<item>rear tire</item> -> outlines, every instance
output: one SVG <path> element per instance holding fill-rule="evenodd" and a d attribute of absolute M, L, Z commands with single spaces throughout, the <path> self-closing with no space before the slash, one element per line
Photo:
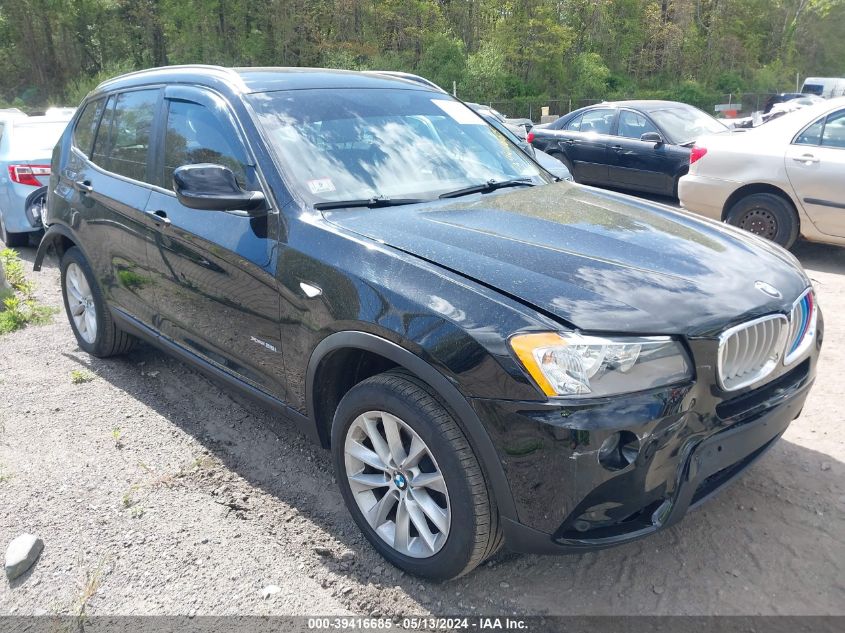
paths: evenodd
<path fill-rule="evenodd" d="M 72 329 L 79 345 L 82 350 L 94 356 L 102 358 L 128 353 L 138 340 L 123 331 L 115 324 L 92 269 L 79 248 L 71 247 L 63 255 L 61 261 L 61 285 L 65 309 Z"/>
<path fill-rule="evenodd" d="M 342 399 L 335 414 L 332 429 L 332 454 L 338 482 L 345 502 L 359 528 L 377 551 L 392 564 L 408 573 L 434 580 L 451 579 L 469 572 L 495 553 L 502 545 L 502 534 L 493 497 L 479 463 L 461 429 L 427 384 L 404 372 L 392 371 L 369 378 L 353 387 Z M 391 444 L 389 427 L 401 429 L 392 435 L 394 440 Z M 413 454 L 425 454 L 414 466 Z M 364 462 L 360 458 L 362 445 L 366 450 Z"/>
<path fill-rule="evenodd" d="M 7 231 L 2 215 L 0 213 L 0 238 L 7 247 L 11 248 L 28 246 L 29 242 L 29 233 L 15 233 Z"/>
<path fill-rule="evenodd" d="M 759 193 L 744 197 L 734 204 L 726 215 L 725 222 L 770 240 L 786 248 L 790 248 L 795 242 L 799 234 L 799 221 L 796 213 L 791 203 L 776 194 L 768 193 Z"/>

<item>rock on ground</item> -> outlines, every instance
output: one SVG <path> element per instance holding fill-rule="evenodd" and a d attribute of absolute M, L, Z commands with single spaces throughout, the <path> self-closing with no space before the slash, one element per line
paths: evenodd
<path fill-rule="evenodd" d="M 10 581 L 25 573 L 36 561 L 42 552 L 44 545 L 42 539 L 34 535 L 25 533 L 17 537 L 11 541 L 6 551 L 5 562 L 5 570 L 7 577 Z"/>

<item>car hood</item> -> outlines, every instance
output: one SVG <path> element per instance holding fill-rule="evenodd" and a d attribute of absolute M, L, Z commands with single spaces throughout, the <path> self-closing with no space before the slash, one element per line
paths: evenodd
<path fill-rule="evenodd" d="M 783 249 L 740 231 L 666 207 L 566 182 L 409 206 L 324 212 L 329 222 L 446 268 L 506 294 L 576 328 L 589 331 L 653 334 L 711 335 L 737 321 L 775 311 L 786 311 L 809 283 L 795 259 Z M 773 285 L 783 297 L 771 297 L 755 286 L 758 281 Z"/>

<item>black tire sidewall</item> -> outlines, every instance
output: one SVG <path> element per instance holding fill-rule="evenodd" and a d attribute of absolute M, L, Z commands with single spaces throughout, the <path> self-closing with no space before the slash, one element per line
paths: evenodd
<path fill-rule="evenodd" d="M 72 247 L 65 252 L 61 260 L 61 285 L 63 301 L 68 320 L 80 348 L 87 353 L 97 356 L 101 356 L 107 345 L 107 327 L 111 322 L 106 312 L 107 308 L 102 293 L 91 268 L 81 251 L 77 247 Z M 70 311 L 67 294 L 67 283 L 66 279 L 67 269 L 71 263 L 77 264 L 85 276 L 93 297 L 97 321 L 97 333 L 93 343 L 87 343 L 79 333 Z"/>
<path fill-rule="evenodd" d="M 332 429 L 332 457 L 340 490 L 346 504 L 356 523 L 377 551 L 391 563 L 410 573 L 432 579 L 441 580 L 452 578 L 462 573 L 470 560 L 474 549 L 474 538 L 476 531 L 473 502 L 465 470 L 461 465 L 451 443 L 427 419 L 425 413 L 384 385 L 363 383 L 350 391 L 342 400 L 336 412 Z M 436 555 L 423 559 L 409 557 L 396 552 L 371 528 L 358 507 L 346 478 L 344 448 L 347 431 L 354 420 L 364 412 L 382 410 L 397 416 L 412 428 L 429 447 L 445 480 L 449 495 L 451 518 L 449 535 L 443 548 Z"/>
<path fill-rule="evenodd" d="M 726 222 L 739 228 L 742 218 L 750 211 L 756 208 L 764 208 L 774 216 L 777 224 L 775 235 L 772 241 L 786 248 L 791 247 L 798 235 L 797 219 L 794 212 L 786 201 L 775 194 L 763 193 L 748 196 L 738 201 L 730 210 L 726 217 Z"/>

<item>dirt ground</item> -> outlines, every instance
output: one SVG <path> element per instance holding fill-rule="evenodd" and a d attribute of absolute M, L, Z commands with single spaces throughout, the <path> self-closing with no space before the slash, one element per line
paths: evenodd
<path fill-rule="evenodd" d="M 32 327 L 0 339 L 0 547 L 25 530 L 42 536 L 46 548 L 33 570 L 11 584 L 0 580 L 0 614 L 265 614 L 638 614 L 845 614 L 845 407 L 842 397 L 845 368 L 845 249 L 803 243 L 795 251 L 813 278 L 826 319 L 826 342 L 815 387 L 800 418 L 791 425 L 784 438 L 738 482 L 676 526 L 648 539 L 610 550 L 575 556 L 539 557 L 504 553 L 470 575 L 446 584 L 419 582 L 388 566 L 359 535 L 336 490 L 327 453 L 307 442 L 298 432 L 257 406 L 232 397 L 188 367 L 145 345 L 123 359 L 99 360 L 79 351 L 62 311 L 50 326 Z M 43 303 L 61 305 L 55 261 L 39 275 L 32 273 Z M 73 370 L 90 371 L 90 382 L 72 383 Z M 28 248 L 21 255 L 31 262 L 35 249 Z M 268 585 L 277 585 L 278 593 L 264 595 Z"/>

